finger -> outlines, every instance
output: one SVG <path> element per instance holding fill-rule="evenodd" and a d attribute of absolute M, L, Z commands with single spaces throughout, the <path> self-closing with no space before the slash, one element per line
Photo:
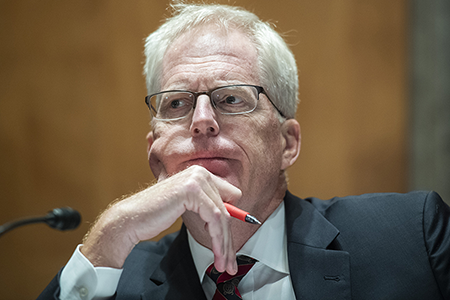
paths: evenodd
<path fill-rule="evenodd" d="M 222 236 L 216 236 L 212 237 L 212 241 L 214 257 L 214 263 L 217 270 L 221 272 L 225 271 L 231 275 L 233 275 L 237 273 L 236 253 L 235 252 L 232 241 L 231 231 L 229 230 Z"/>
<path fill-rule="evenodd" d="M 232 242 L 231 235 L 226 233 L 226 237 L 220 236 L 216 236 L 212 237 L 212 248 L 214 255 L 214 263 L 216 268 L 220 273 L 225 271 L 231 275 L 233 275 L 237 273 L 236 255 L 233 246 Z"/>
<path fill-rule="evenodd" d="M 215 259 L 216 269 L 218 265 L 218 269 L 221 272 L 227 271 L 229 274 L 233 275 L 237 273 L 236 255 L 233 244 L 232 233 L 230 227 L 230 216 L 226 211 L 227 215 L 221 217 L 220 223 L 217 228 L 217 232 L 215 232 L 214 225 L 208 226 L 212 241 L 213 251 Z"/>
<path fill-rule="evenodd" d="M 226 223 L 222 223 L 223 229 L 223 243 L 221 251 L 222 251 L 221 256 L 215 256 L 215 263 L 218 262 L 222 268 L 222 263 L 224 264 L 223 269 L 221 272 L 225 271 L 231 275 L 237 274 L 238 269 L 236 259 L 236 255 L 232 241 L 232 234 L 229 219 L 230 219 L 229 214 L 226 208 L 223 204 L 223 202 L 233 202 L 239 199 L 242 195 L 241 190 L 222 179 L 213 175 L 213 181 L 216 193 L 219 193 L 218 198 L 211 198 L 213 199 L 217 199 L 216 205 L 218 205 L 219 209 L 227 216 Z"/>
<path fill-rule="evenodd" d="M 228 271 L 226 272 L 232 275 L 237 273 L 236 255 L 233 244 L 232 233 L 230 227 L 230 218 L 227 214 L 226 218 L 222 218 L 222 220 L 216 229 L 214 228 L 215 224 L 209 223 L 206 227 L 208 230 L 211 237 L 212 244 L 212 248 L 214 255 L 214 261 L 216 268 L 221 272 Z"/>
<path fill-rule="evenodd" d="M 234 275 L 237 273 L 238 269 L 236 258 L 236 254 L 232 241 L 231 230 L 229 238 L 231 242 L 229 243 L 228 244 L 228 249 L 226 252 L 227 256 L 227 261 L 226 270 L 230 275 Z"/>
<path fill-rule="evenodd" d="M 212 183 L 216 188 L 220 196 L 222 202 L 233 202 L 241 198 L 242 194 L 241 190 L 228 182 L 225 180 L 212 174 Z"/>
<path fill-rule="evenodd" d="M 212 238 L 212 250 L 214 254 L 214 265 L 216 269 L 220 272 L 224 272 L 226 269 L 227 262 L 227 258 L 223 255 L 224 251 L 220 241 L 216 238 L 214 238 L 216 237 Z"/>
<path fill-rule="evenodd" d="M 208 232 L 211 238 L 212 252 L 213 250 L 214 256 L 215 266 L 218 271 L 223 272 L 226 270 L 234 274 L 233 263 L 231 262 L 235 261 L 235 255 L 232 242 L 232 238 L 229 221 L 230 217 L 229 213 L 225 210 L 221 210 L 217 205 L 203 189 L 202 192 L 197 195 L 198 196 L 197 200 L 201 201 L 201 205 L 198 206 L 198 213 L 205 222 L 205 228 Z M 219 205 L 223 206 L 220 196 L 214 192 L 212 196 L 219 199 Z"/>

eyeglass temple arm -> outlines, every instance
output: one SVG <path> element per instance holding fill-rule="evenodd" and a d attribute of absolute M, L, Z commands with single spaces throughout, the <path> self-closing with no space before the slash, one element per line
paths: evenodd
<path fill-rule="evenodd" d="M 284 114 L 274 103 L 270 98 L 264 89 L 265 88 L 260 87 L 256 87 L 258 88 L 258 92 L 261 93 L 262 93 L 266 96 L 269 101 L 274 107 L 283 118 L 287 118 Z"/>

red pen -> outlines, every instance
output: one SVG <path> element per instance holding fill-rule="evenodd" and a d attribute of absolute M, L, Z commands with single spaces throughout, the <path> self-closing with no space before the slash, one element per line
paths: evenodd
<path fill-rule="evenodd" d="M 225 207 L 232 217 L 236 218 L 248 223 L 261 225 L 260 221 L 258 221 L 255 217 L 251 215 L 247 212 L 236 207 L 228 203 L 224 202 Z"/>

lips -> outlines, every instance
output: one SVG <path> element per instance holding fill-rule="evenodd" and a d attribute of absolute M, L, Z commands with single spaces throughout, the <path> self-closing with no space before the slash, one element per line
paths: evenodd
<path fill-rule="evenodd" d="M 203 167 L 213 174 L 220 177 L 225 177 L 229 174 L 231 170 L 230 159 L 222 157 L 202 157 L 200 158 L 190 159 L 184 163 L 187 167 L 194 165 L 198 165 Z"/>

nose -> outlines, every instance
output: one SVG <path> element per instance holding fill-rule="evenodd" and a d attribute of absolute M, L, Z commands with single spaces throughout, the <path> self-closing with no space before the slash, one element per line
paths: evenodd
<path fill-rule="evenodd" d="M 197 99 L 196 106 L 193 112 L 192 120 L 190 129 L 193 137 L 194 136 L 204 135 L 209 136 L 214 136 L 218 134 L 220 129 L 216 117 L 216 112 L 213 107 L 207 95 L 200 95 Z"/>

